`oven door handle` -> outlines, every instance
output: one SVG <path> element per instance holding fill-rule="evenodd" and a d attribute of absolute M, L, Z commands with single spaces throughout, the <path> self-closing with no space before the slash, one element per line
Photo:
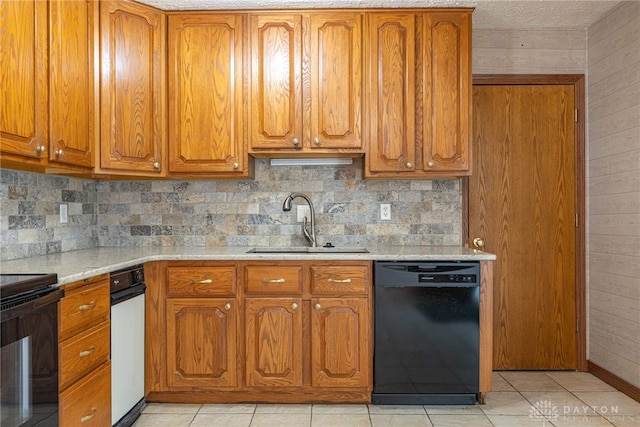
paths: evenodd
<path fill-rule="evenodd" d="M 34 311 L 51 304 L 56 303 L 64 296 L 64 291 L 61 289 L 55 288 L 51 292 L 33 300 L 23 303 L 13 307 L 2 310 L 1 315 L 1 322 L 3 322 Z"/>

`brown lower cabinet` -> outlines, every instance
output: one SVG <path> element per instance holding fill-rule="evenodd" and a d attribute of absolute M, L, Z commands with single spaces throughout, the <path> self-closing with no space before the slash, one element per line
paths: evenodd
<path fill-rule="evenodd" d="M 59 412 L 59 425 L 64 426 L 104 426 L 111 425 L 111 372 L 110 349 L 110 291 L 109 276 L 107 274 L 64 285 L 65 295 L 59 303 L 59 383 L 60 387 Z"/>
<path fill-rule="evenodd" d="M 371 261 L 280 261 L 216 262 L 164 261 L 148 264 L 145 271 L 147 284 L 147 400 L 162 402 L 281 402 L 286 403 L 319 402 L 369 402 L 372 387 L 371 280 Z"/>

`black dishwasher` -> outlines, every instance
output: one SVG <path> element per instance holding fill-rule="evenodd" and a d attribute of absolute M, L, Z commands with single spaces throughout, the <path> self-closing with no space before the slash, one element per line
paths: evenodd
<path fill-rule="evenodd" d="M 479 390 L 479 297 L 480 269 L 478 262 L 398 262 L 376 261 L 374 265 L 374 384 L 372 396 L 372 404 L 475 404 Z"/>

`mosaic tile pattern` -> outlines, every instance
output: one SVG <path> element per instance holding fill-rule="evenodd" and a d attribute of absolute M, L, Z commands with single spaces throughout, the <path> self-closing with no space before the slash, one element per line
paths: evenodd
<path fill-rule="evenodd" d="M 268 160 L 256 159 L 255 180 L 234 180 L 96 181 L 0 169 L 0 227 L 1 261 L 44 254 L 103 246 L 248 246 L 287 245 L 306 246 L 300 223 L 296 222 L 295 205 L 302 201 L 297 198 L 291 212 L 282 212 L 282 203 L 290 192 L 303 192 L 313 200 L 316 216 L 316 230 L 319 246 L 329 242 L 337 246 L 394 245 L 461 245 L 461 193 L 459 180 L 362 180 L 362 159 L 349 166 L 301 166 L 271 167 Z M 69 204 L 69 224 L 59 224 L 59 206 L 62 202 Z M 380 203 L 391 203 L 391 221 L 380 221 Z"/>
<path fill-rule="evenodd" d="M 67 251 L 97 247 L 98 242 L 97 187 L 96 181 L 0 169 L 0 260 L 8 260 Z M 60 224 L 59 207 L 62 202 L 68 204 L 68 223 Z"/>

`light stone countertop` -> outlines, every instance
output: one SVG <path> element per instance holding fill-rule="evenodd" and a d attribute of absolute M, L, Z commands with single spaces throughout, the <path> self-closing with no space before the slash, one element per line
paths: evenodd
<path fill-rule="evenodd" d="M 375 247 L 367 246 L 368 253 L 246 253 L 254 247 L 158 247 L 126 248 L 108 247 L 59 253 L 0 262 L 0 273 L 6 274 L 31 273 L 57 273 L 59 286 L 68 283 L 139 264 L 152 261 L 248 261 L 289 260 L 293 261 L 308 260 L 353 260 L 364 261 L 368 260 L 391 261 L 487 261 L 496 259 L 495 255 L 460 246 L 393 246 Z"/>

